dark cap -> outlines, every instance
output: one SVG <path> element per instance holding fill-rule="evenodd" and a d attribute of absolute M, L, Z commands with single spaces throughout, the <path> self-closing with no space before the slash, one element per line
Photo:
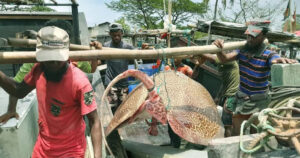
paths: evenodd
<path fill-rule="evenodd" d="M 123 31 L 122 25 L 118 23 L 113 23 L 109 25 L 109 30 L 110 32 L 114 31 L 118 31 L 119 30 Z"/>
<path fill-rule="evenodd" d="M 263 20 L 265 21 L 261 20 L 252 20 L 254 21 L 250 21 L 245 24 L 248 26 L 248 27 L 246 31 L 245 30 L 245 34 L 249 35 L 253 35 L 251 36 L 255 37 L 261 33 L 263 29 L 268 29 L 271 22 L 269 21 Z"/>

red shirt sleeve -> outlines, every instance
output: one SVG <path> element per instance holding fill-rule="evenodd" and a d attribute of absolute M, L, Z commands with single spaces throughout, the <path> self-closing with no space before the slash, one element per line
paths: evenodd
<path fill-rule="evenodd" d="M 35 64 L 34 66 L 29 73 L 25 76 L 24 81 L 25 83 L 31 86 L 35 87 L 36 83 L 37 76 L 41 74 L 42 71 L 41 70 L 40 64 Z"/>
<path fill-rule="evenodd" d="M 187 76 L 192 77 L 193 71 L 188 65 L 186 70 L 187 72 Z"/>
<path fill-rule="evenodd" d="M 165 66 L 165 70 L 168 71 L 166 70 L 170 70 L 170 66 Z"/>
<path fill-rule="evenodd" d="M 94 92 L 90 83 L 87 83 L 83 88 L 79 89 L 78 93 L 80 96 L 81 113 L 81 115 L 85 115 L 97 109 L 97 105 L 95 99 Z"/>

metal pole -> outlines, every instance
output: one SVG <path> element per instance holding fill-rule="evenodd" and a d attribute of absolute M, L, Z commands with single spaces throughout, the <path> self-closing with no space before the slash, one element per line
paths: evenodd
<path fill-rule="evenodd" d="M 72 7 L 72 14 L 73 26 L 74 30 L 75 44 L 81 44 L 80 38 L 79 27 L 78 11 L 78 4 L 74 4 L 73 2 Z"/>
<path fill-rule="evenodd" d="M 289 32 L 292 33 L 292 22 L 291 17 L 293 17 L 293 15 L 291 11 L 291 0 L 289 2 L 290 9 L 289 7 L 289 18 L 288 16 L 289 20 L 288 18 L 289 24 L 289 30 L 290 28 Z"/>
<path fill-rule="evenodd" d="M 293 46 L 291 46 L 289 47 L 290 51 L 289 58 L 292 59 L 293 59 L 294 55 Z"/>

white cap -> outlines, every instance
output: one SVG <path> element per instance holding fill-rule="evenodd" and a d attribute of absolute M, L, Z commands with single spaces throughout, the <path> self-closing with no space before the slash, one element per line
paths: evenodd
<path fill-rule="evenodd" d="M 52 26 L 48 26 L 41 29 L 40 30 L 37 35 L 36 55 L 36 59 L 38 62 L 51 61 L 67 61 L 69 58 L 69 36 L 66 31 L 63 30 L 57 27 Z"/>

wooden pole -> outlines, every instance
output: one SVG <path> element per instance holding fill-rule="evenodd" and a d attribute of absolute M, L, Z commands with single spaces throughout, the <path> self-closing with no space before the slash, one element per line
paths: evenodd
<path fill-rule="evenodd" d="M 8 38 L 8 44 L 12 46 L 19 47 L 28 47 L 35 48 L 36 46 L 37 41 L 32 39 L 24 39 L 12 38 Z M 91 49 L 90 46 L 80 45 L 74 44 L 70 44 L 70 49 L 71 51 L 82 50 L 89 50 Z M 113 50 L 111 49 L 117 50 L 116 48 L 103 47 L 102 49 L 105 50 Z"/>
<path fill-rule="evenodd" d="M 190 34 L 193 32 L 190 30 L 181 30 L 177 29 L 173 30 L 163 29 L 155 29 L 153 30 L 144 30 L 140 32 L 133 34 L 134 35 L 154 35 L 166 33 L 175 34 Z"/>
<path fill-rule="evenodd" d="M 76 51 L 69 51 L 70 60 L 77 61 L 86 61 L 98 59 L 104 59 L 102 60 L 111 59 L 160 59 L 164 57 L 170 58 L 178 56 L 186 55 L 186 58 L 189 58 L 189 56 L 194 55 L 208 54 L 208 53 L 212 54 L 222 50 L 213 45 L 208 45 L 204 46 L 198 46 L 186 47 L 170 48 L 151 50 L 132 50 L 122 49 L 102 50 L 98 50 Z M 30 51 L 22 52 L 0 52 L 0 64 L 25 63 L 29 63 L 36 62 L 35 57 L 35 51 Z M 246 44 L 246 41 L 242 41 L 238 42 L 229 42 L 224 44 L 223 51 L 233 50 L 234 49 L 238 49 L 242 47 Z"/>

